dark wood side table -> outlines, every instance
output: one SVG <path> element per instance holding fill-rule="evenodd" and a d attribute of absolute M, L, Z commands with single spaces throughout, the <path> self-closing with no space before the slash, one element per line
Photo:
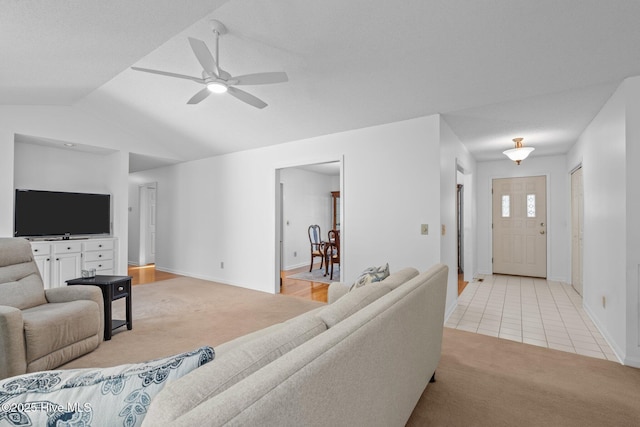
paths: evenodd
<path fill-rule="evenodd" d="M 112 331 L 122 326 L 126 325 L 128 330 L 132 330 L 131 282 L 132 276 L 119 276 L 97 275 L 91 278 L 79 278 L 66 281 L 67 285 L 95 285 L 100 287 L 103 295 L 104 307 L 104 340 L 110 340 L 112 335 Z M 112 319 L 112 301 L 116 300 L 122 298 L 126 298 L 126 320 L 116 320 Z"/>

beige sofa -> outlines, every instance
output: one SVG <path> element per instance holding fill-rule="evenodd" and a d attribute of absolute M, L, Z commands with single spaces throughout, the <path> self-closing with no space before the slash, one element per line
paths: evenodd
<path fill-rule="evenodd" d="M 434 374 L 440 358 L 446 294 L 447 266 L 437 265 L 420 274 L 413 268 L 403 269 L 385 279 L 350 291 L 344 285 L 336 283 L 330 286 L 331 303 L 287 321 L 236 339 L 217 347 L 215 360 L 170 383 L 154 397 L 142 426 L 366 426 L 404 426 L 423 391 Z"/>
<path fill-rule="evenodd" d="M 103 337 L 104 322 L 102 293 L 97 286 L 72 286 L 45 290 L 42 279 L 34 259 L 29 241 L 19 238 L 0 238 L 0 379 L 30 372 L 52 369 L 97 348 Z"/>

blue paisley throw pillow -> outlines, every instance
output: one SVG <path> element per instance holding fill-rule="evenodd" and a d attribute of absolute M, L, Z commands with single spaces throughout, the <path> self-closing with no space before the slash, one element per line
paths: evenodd
<path fill-rule="evenodd" d="M 352 290 L 370 283 L 382 281 L 389 276 L 389 267 L 388 262 L 385 266 L 375 267 L 371 267 L 364 270 L 359 276 L 349 290 Z"/>
<path fill-rule="evenodd" d="M 202 347 L 197 350 L 147 362 L 97 369 L 52 370 L 21 375 L 0 381 L 0 425 L 15 426 L 115 426 L 132 427 L 140 425 L 154 396 L 168 383 L 213 360 L 216 352 L 210 347 Z"/>

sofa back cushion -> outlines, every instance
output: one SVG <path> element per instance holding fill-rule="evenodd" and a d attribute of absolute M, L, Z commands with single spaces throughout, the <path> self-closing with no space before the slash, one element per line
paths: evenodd
<path fill-rule="evenodd" d="M 21 310 L 47 303 L 43 283 L 32 253 L 31 246 L 25 239 L 17 238 L 0 238 L 0 300 L 3 305 L 14 307 Z"/>
<path fill-rule="evenodd" d="M 327 329 L 325 323 L 316 316 L 303 315 L 269 329 L 269 333 L 257 336 L 257 338 L 236 345 L 216 357 L 215 361 L 199 369 L 196 375 L 189 375 L 170 384 L 154 400 L 144 421 L 144 425 L 154 426 L 168 423 L 227 389 L 288 352 L 323 332 Z"/>
<path fill-rule="evenodd" d="M 388 287 L 392 290 L 419 275 L 418 269 L 408 267 L 397 271 L 387 277 L 383 280 L 381 282 L 384 286 Z"/>
<path fill-rule="evenodd" d="M 377 282 L 357 288 L 349 292 L 335 302 L 327 306 L 318 312 L 318 316 L 325 322 L 328 328 L 330 328 L 372 302 L 376 300 L 390 291 L 390 287 L 384 286 L 384 282 Z"/>

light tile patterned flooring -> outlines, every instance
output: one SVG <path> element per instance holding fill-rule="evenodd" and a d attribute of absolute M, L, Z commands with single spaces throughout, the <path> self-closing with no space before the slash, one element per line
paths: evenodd
<path fill-rule="evenodd" d="M 535 278 L 500 275 L 482 275 L 483 281 L 476 280 L 468 284 L 458 299 L 458 306 L 444 325 L 448 327 L 487 335 L 613 361 L 618 361 L 614 353 L 592 322 L 582 307 L 582 297 L 569 285 L 564 283 Z"/>

